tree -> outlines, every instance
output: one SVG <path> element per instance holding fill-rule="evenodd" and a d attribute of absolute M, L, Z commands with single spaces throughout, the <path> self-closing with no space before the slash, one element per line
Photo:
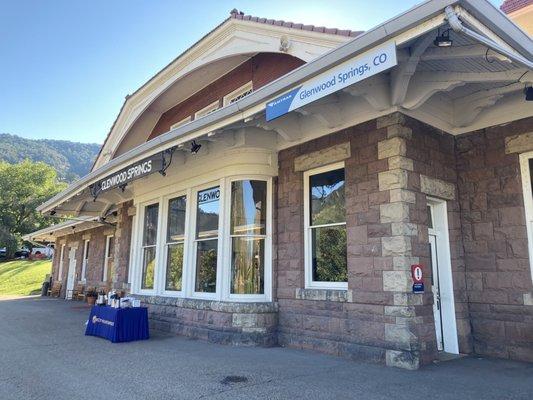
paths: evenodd
<path fill-rule="evenodd" d="M 11 164 L 4 162 L 0 162 L 0 247 L 7 247 L 8 257 L 13 249 L 13 243 L 20 245 L 22 235 L 52 225 L 53 219 L 44 217 L 36 211 L 36 207 L 65 188 L 67 184 L 58 182 L 57 173 L 52 167 L 42 162 L 33 162 L 26 160 L 17 164 Z"/>

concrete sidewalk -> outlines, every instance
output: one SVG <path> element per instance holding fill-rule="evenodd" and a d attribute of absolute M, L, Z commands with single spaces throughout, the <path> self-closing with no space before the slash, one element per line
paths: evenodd
<path fill-rule="evenodd" d="M 45 298 L 0 300 L 0 399 L 71 399 L 75 398 L 112 399 L 321 399 L 411 399 L 415 398 L 442 399 L 531 399 L 533 395 L 533 364 L 520 363 L 469 357 L 428 366 L 414 372 L 346 360 L 314 353 L 282 348 L 249 348 L 224 346 L 153 333 L 151 340 L 124 344 L 112 344 L 102 339 L 83 336 L 88 308 L 81 303 Z"/>

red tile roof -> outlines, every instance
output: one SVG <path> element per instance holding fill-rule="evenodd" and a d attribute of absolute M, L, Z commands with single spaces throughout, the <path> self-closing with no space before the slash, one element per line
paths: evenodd
<path fill-rule="evenodd" d="M 364 31 L 359 31 L 345 30 L 334 28 L 318 27 L 314 25 L 305 25 L 300 23 L 296 23 L 279 20 L 269 19 L 246 15 L 242 12 L 237 10 L 238 9 L 233 9 L 230 13 L 230 18 L 247 21 L 249 21 L 271 25 L 276 26 L 280 26 L 289 28 L 322 33 L 331 34 L 350 37 L 354 37 L 360 35 Z"/>
<path fill-rule="evenodd" d="M 505 0 L 501 6 L 500 5 L 500 9 L 505 13 L 508 14 L 519 10 L 520 9 L 533 4 L 533 0 Z"/>

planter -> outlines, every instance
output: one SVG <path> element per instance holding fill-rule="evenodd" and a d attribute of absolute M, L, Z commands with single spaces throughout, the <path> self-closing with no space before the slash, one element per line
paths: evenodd
<path fill-rule="evenodd" d="M 97 298 L 93 296 L 89 296 L 88 298 L 87 296 L 87 301 L 88 305 L 92 305 L 91 306 L 95 305 L 96 299 Z"/>

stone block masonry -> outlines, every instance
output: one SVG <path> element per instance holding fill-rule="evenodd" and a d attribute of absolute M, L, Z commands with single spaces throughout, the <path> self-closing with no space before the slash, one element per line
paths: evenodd
<path fill-rule="evenodd" d="M 464 244 L 464 261 L 466 265 L 466 280 L 474 349 L 475 353 L 504 358 L 533 361 L 533 304 L 530 300 L 533 292 L 528 254 L 528 248 L 519 160 L 519 153 L 533 149 L 531 130 L 533 118 L 528 118 L 505 125 L 471 133 L 457 138 L 457 167 L 462 229 Z"/>
<path fill-rule="evenodd" d="M 188 336 L 227 344 L 272 346 L 277 344 L 312 350 L 414 370 L 435 359 L 437 351 L 433 312 L 427 210 L 428 196 L 446 201 L 459 352 L 533 361 L 533 289 L 531 280 L 518 153 L 529 146 L 531 118 L 457 137 L 441 132 L 407 116 L 396 113 L 280 151 L 278 177 L 274 179 L 273 226 L 273 303 L 240 303 L 142 296 L 143 303 L 149 307 L 152 327 Z M 348 290 L 326 290 L 305 288 L 304 253 L 303 176 L 305 170 L 344 160 L 347 242 Z M 64 283 L 68 272 L 68 246 L 77 245 L 78 268 L 80 273 L 84 238 L 91 237 L 87 284 L 127 289 L 132 217 L 135 211 L 129 202 L 118 207 L 115 235 L 115 264 L 109 282 L 102 282 L 105 235 L 111 227 L 102 227 L 60 238 L 53 265 L 54 279 L 57 279 L 61 243 L 66 243 L 63 276 Z M 411 264 L 425 265 L 426 294 L 412 294 Z"/>
<path fill-rule="evenodd" d="M 116 222 L 111 225 L 104 225 L 91 229 L 78 232 L 74 229 L 72 234 L 58 238 L 52 266 L 52 273 L 54 281 L 58 279 L 60 261 L 61 245 L 65 243 L 65 248 L 62 275 L 62 296 L 65 297 L 69 260 L 69 247 L 76 247 L 76 283 L 81 282 L 83 258 L 84 241 L 89 239 L 89 254 L 86 268 L 84 285 L 87 287 L 129 289 L 128 280 L 129 258 L 130 249 L 132 216 L 128 212 L 132 202 L 124 202 L 118 206 Z M 114 235 L 115 245 L 114 261 L 111 267 L 111 281 L 104 280 L 103 274 L 106 240 L 106 235 Z"/>
<path fill-rule="evenodd" d="M 436 348 L 431 310 L 431 299 L 429 295 L 412 295 L 411 290 L 410 265 L 421 261 L 420 256 L 428 257 L 427 253 L 419 254 L 420 241 L 428 237 L 419 233 L 419 211 L 425 208 L 425 196 L 421 196 L 419 187 L 414 187 L 414 163 L 408 152 L 414 134 L 401 114 L 393 114 L 281 152 L 279 158 L 278 215 L 278 274 L 277 279 L 279 310 L 279 340 L 281 344 L 310 349 L 412 369 L 434 358 Z M 345 160 L 345 190 L 347 213 L 348 251 L 348 296 L 333 296 L 314 292 L 312 296 L 304 296 L 303 221 L 303 174 L 298 166 L 306 154 L 326 154 L 340 144 L 350 142 L 351 154 Z"/>
<path fill-rule="evenodd" d="M 151 328 L 199 339 L 207 340 L 215 343 L 250 346 L 273 346 L 277 344 L 277 303 L 240 303 L 178 298 L 167 298 L 155 296 L 142 296 L 136 295 L 149 310 Z"/>

